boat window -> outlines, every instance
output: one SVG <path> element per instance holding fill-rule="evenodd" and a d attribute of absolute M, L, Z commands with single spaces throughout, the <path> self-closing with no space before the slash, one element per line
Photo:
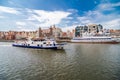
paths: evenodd
<path fill-rule="evenodd" d="M 53 41 L 53 45 L 56 46 L 56 45 Z"/>
<path fill-rule="evenodd" d="M 41 43 L 41 48 L 43 46 Z"/>
<path fill-rule="evenodd" d="M 46 44 L 46 42 L 43 42 L 43 44 Z"/>

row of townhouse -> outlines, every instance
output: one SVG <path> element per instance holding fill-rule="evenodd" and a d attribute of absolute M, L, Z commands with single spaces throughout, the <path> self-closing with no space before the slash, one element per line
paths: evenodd
<path fill-rule="evenodd" d="M 0 39 L 10 40 L 21 39 L 31 37 L 31 38 L 46 37 L 58 38 L 59 37 L 68 37 L 72 38 L 74 35 L 74 29 L 72 32 L 68 30 L 67 32 L 64 32 L 60 29 L 62 28 L 59 28 L 54 25 L 48 28 L 44 28 L 46 29 L 39 28 L 38 30 L 34 31 L 0 31 Z"/>
<path fill-rule="evenodd" d="M 0 39 L 11 40 L 19 39 L 23 38 L 32 37 L 36 37 L 36 35 L 37 31 L 28 31 L 30 32 L 24 31 L 0 31 Z"/>

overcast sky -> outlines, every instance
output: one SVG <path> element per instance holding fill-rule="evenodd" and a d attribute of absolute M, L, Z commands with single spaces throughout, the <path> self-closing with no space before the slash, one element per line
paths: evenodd
<path fill-rule="evenodd" d="M 39 26 L 40 27 L 45 28 L 43 27 L 48 27 L 55 24 L 58 27 L 62 28 L 64 31 L 68 29 L 72 29 L 78 25 L 97 24 L 102 24 L 104 28 L 111 29 L 120 29 L 120 1 L 118 0 L 0 0 L 0 31 L 13 30 L 37 30 Z"/>

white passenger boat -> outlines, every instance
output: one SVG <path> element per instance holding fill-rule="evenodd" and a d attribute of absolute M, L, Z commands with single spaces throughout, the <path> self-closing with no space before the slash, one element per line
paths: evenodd
<path fill-rule="evenodd" d="M 71 40 L 71 42 L 73 42 L 78 43 L 76 42 L 81 43 L 111 43 L 116 44 L 114 43 L 118 43 L 120 42 L 116 39 L 108 36 L 90 36 L 88 37 L 76 37 Z"/>
<path fill-rule="evenodd" d="M 32 40 L 31 40 L 30 39 L 26 41 L 14 41 L 16 42 L 11 45 L 17 47 L 29 48 L 42 49 L 63 49 L 64 44 L 62 43 L 56 43 L 56 41 L 51 39 L 46 39 L 37 41 L 39 40 L 36 41 Z"/>

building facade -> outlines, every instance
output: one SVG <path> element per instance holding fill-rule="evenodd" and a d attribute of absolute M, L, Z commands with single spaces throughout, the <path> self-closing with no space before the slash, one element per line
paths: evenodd
<path fill-rule="evenodd" d="M 83 33 L 89 33 L 93 34 L 94 33 L 98 33 L 102 31 L 103 30 L 103 26 L 101 24 L 95 25 L 97 24 L 92 24 L 90 25 L 89 25 L 85 26 L 87 25 L 83 26 L 77 26 L 75 29 L 75 37 L 81 37 Z"/>
<path fill-rule="evenodd" d="M 49 37 L 52 38 L 50 37 L 54 38 L 52 37 L 56 38 L 61 36 L 62 32 L 62 30 L 54 25 L 52 26 L 50 26 L 50 28 L 43 29 L 39 28 L 38 33 L 38 37 Z"/>

